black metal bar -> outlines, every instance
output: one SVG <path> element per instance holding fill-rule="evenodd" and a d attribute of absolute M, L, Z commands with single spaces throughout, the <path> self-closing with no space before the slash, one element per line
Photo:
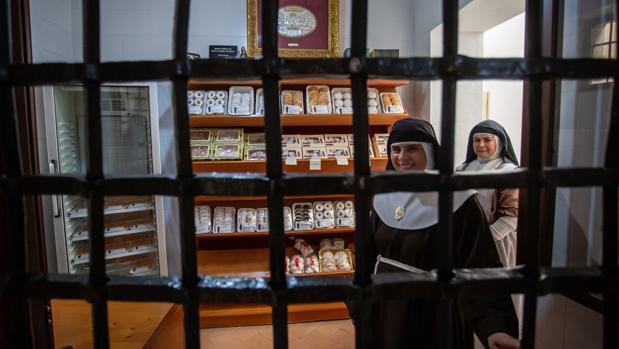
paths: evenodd
<path fill-rule="evenodd" d="M 421 57 L 405 58 L 366 58 L 364 67 L 369 78 L 412 79 L 438 79 L 448 74 L 461 79 L 497 79 L 518 80 L 536 78 L 548 80 L 605 78 L 617 75 L 619 70 L 615 60 L 583 58 L 572 59 L 540 58 L 479 58 L 459 55 L 450 59 L 446 57 L 438 58 Z M 186 74 L 193 78 L 213 80 L 222 79 L 259 79 L 265 72 L 265 64 L 263 59 L 249 60 L 201 60 L 188 62 L 182 59 L 174 60 L 135 62 L 112 62 L 102 63 L 97 67 L 81 63 L 52 63 L 0 65 L 0 80 L 4 80 L 15 86 L 81 82 L 98 77 L 101 81 L 110 82 L 168 80 Z M 350 72 L 350 58 L 339 59 L 275 60 L 271 63 L 283 78 L 297 78 L 310 74 L 345 79 Z"/>
<path fill-rule="evenodd" d="M 371 208 L 370 201 L 370 194 L 366 185 L 368 179 L 371 173 L 368 150 L 368 140 L 369 128 L 367 102 L 367 73 L 365 69 L 367 42 L 368 0 L 358 0 L 352 2 L 351 34 L 351 58 L 349 64 L 353 109 L 353 123 L 355 192 L 354 204 L 357 212 L 370 212 Z M 363 288 L 371 285 L 372 260 L 370 260 L 370 250 L 372 235 L 370 229 L 370 223 L 368 214 L 355 214 L 355 267 L 354 284 Z M 356 348 L 371 348 L 372 344 L 373 332 L 370 308 L 367 304 L 358 302 L 362 299 L 357 297 L 356 306 L 359 310 L 354 315 Z"/>
<path fill-rule="evenodd" d="M 619 232 L 617 218 L 619 212 L 618 195 L 618 185 L 608 185 L 603 187 L 603 256 L 602 271 L 605 276 L 615 277 L 619 276 L 618 257 L 618 236 Z M 619 169 L 619 155 L 616 150 L 619 149 L 619 89 L 617 82 L 619 78 L 619 74 L 614 75 L 612 107 L 610 117 L 610 123 L 604 164 L 606 168 L 615 169 Z M 618 326 L 619 318 L 617 292 L 608 291 L 603 293 L 604 314 L 603 337 L 604 348 L 615 348 L 619 346 Z M 619 1 L 615 1 L 615 20 L 619 14 Z M 615 54 L 619 53 L 619 48 L 615 47 Z M 615 29 L 611 27 L 611 31 Z"/>
<path fill-rule="evenodd" d="M 453 193 L 445 184 L 439 187 L 438 219 L 438 236 L 436 240 L 438 279 L 441 284 L 442 296 L 438 301 L 436 323 L 438 336 L 437 343 L 439 348 L 448 349 L 452 347 L 453 311 L 453 300 L 445 296 L 446 285 L 453 276 L 453 246 L 452 231 L 453 219 L 452 215 Z M 453 172 L 454 131 L 457 79 L 450 74 L 443 75 L 442 88 L 441 142 L 437 166 L 442 178 L 451 177 Z M 448 0 L 442 0 L 443 34 L 443 56 L 447 72 L 453 71 L 452 62 L 457 59 L 458 51 L 458 1 Z"/>
<path fill-rule="evenodd" d="M 94 186 L 87 192 L 88 206 L 88 221 L 90 252 L 89 284 L 91 288 L 91 295 L 93 326 L 93 341 L 95 348 L 109 348 L 109 341 L 107 303 L 107 294 L 105 286 L 107 282 L 105 258 L 104 253 L 105 247 L 103 206 L 104 208 L 104 196 L 98 187 Z M 92 76 L 85 80 L 86 130 L 87 143 L 86 170 L 86 178 L 88 182 L 94 183 L 103 179 L 102 145 L 101 128 L 100 83 L 97 76 Z M 83 2 L 83 55 L 86 66 L 96 67 L 100 62 L 100 4 L 98 0 Z"/>
<path fill-rule="evenodd" d="M 264 91 L 265 113 L 265 132 L 267 151 L 267 160 L 266 169 L 270 182 L 270 188 L 267 200 L 270 226 L 269 243 L 269 257 L 271 277 L 270 284 L 273 290 L 272 301 L 273 347 L 279 349 L 288 348 L 288 324 L 287 301 L 284 294 L 287 286 L 285 272 L 283 266 L 285 258 L 285 239 L 283 223 L 283 194 L 281 186 L 282 171 L 281 126 L 279 111 L 279 77 L 277 68 L 278 52 L 278 34 L 277 29 L 279 0 L 262 1 L 262 36 L 264 67 L 265 71 L 262 77 Z"/>
<path fill-rule="evenodd" d="M 190 0 L 176 0 L 175 5 L 173 53 L 177 66 L 176 75 L 173 79 L 173 96 L 175 115 L 175 127 L 177 166 L 177 178 L 181 183 L 181 196 L 179 200 L 179 228 L 181 245 L 182 287 L 185 293 L 185 298 L 183 304 L 184 326 L 184 340 L 186 348 L 196 348 L 200 347 L 199 324 L 199 294 L 197 286 L 199 280 L 197 274 L 197 257 L 194 220 L 194 200 L 190 183 L 193 174 L 189 143 L 189 129 L 187 103 L 187 93 L 189 64 L 186 56 L 187 52 L 190 4 Z"/>
<path fill-rule="evenodd" d="M 59 194 L 86 195 L 93 186 L 99 186 L 105 195 L 159 195 L 180 196 L 182 187 L 191 186 L 193 195 L 263 196 L 268 194 L 269 186 L 269 178 L 262 174 L 232 173 L 198 174 L 185 182 L 164 176 L 128 177 L 107 177 L 104 182 L 90 183 L 81 176 L 59 175 L 23 176 L 17 179 L 0 176 L 0 193 L 13 193 L 25 195 L 46 194 Z M 438 190 L 441 182 L 454 190 L 461 190 L 475 188 L 527 188 L 529 182 L 532 177 L 544 188 L 617 186 L 619 182 L 619 171 L 611 168 L 585 168 L 570 167 L 566 168 L 547 168 L 537 174 L 529 172 L 525 169 L 519 169 L 505 173 L 489 174 L 485 173 L 475 174 L 457 173 L 452 176 L 443 178 L 439 174 L 415 173 L 377 172 L 371 175 L 365 185 L 371 193 L 377 193 L 409 190 L 422 192 Z M 350 174 L 327 174 L 323 175 L 305 174 L 287 174 L 282 177 L 280 184 L 284 195 L 313 195 L 338 193 L 353 194 L 357 191 L 354 176 Z"/>
<path fill-rule="evenodd" d="M 530 287 L 531 282 L 524 277 L 519 269 L 508 270 L 499 268 L 491 268 L 456 270 L 455 275 L 446 286 L 449 293 L 476 297 L 495 294 L 498 288 L 503 292 L 520 293 L 533 289 L 532 295 L 542 296 L 547 294 L 573 292 L 592 293 L 619 292 L 619 278 L 605 275 L 598 267 L 564 268 L 540 268 L 540 279 L 533 282 L 535 287 Z M 361 298 L 363 292 L 366 301 L 372 301 L 410 298 L 435 299 L 442 297 L 441 288 L 436 274 L 386 273 L 375 275 L 373 284 L 364 289 L 354 285 L 352 277 L 288 277 L 288 286 L 283 295 L 290 303 L 322 302 Z M 87 275 L 71 274 L 46 274 L 30 274 L 23 278 L 0 273 L 0 290 L 4 293 L 12 290 L 23 294 L 31 298 L 79 298 L 88 300 L 91 296 Z M 212 303 L 235 303 L 240 304 L 273 302 L 268 278 L 228 277 L 201 277 L 198 286 L 201 301 Z M 179 278 L 154 276 L 137 278 L 110 276 L 111 281 L 107 284 L 108 300 L 173 302 L 181 304 L 186 297 Z"/>
<path fill-rule="evenodd" d="M 542 81 L 536 78 L 530 80 L 528 86 L 528 104 L 529 126 L 527 131 L 529 135 L 528 150 L 529 185 L 527 189 L 526 224 L 525 244 L 526 248 L 525 255 L 525 275 L 531 283 L 530 288 L 525 292 L 524 303 L 524 325 L 522 343 L 522 348 L 535 348 L 535 337 L 537 298 L 533 289 L 533 281 L 539 277 L 538 253 L 539 249 L 539 225 L 541 185 L 537 180 L 538 174 L 542 169 L 541 149 L 542 141 L 542 107 L 541 103 L 542 93 Z M 525 55 L 527 59 L 539 59 L 542 55 L 542 21 L 543 5 L 541 1 L 527 0 L 526 4 L 525 33 Z"/>
<path fill-rule="evenodd" d="M 18 130 L 14 106 L 13 91 L 10 84 L 0 81 L 0 135 L 5 142 L 0 149 L 0 173 L 4 172 L 8 178 L 19 181 L 22 175 L 19 153 Z M 6 227 L 0 227 L 0 230 L 8 233 L 8 247 L 3 251 L 10 251 L 10 265 L 5 266 L 9 272 L 19 275 L 26 272 L 26 232 L 24 218 L 24 209 L 22 197 L 16 193 L 10 193 L 5 197 L 0 194 L 0 205 L 5 211 L 6 222 L 1 222 Z M 0 308 L 7 313 L 0 314 L 0 321 L 5 322 L 11 321 L 11 325 L 7 324 L 1 334 L 7 342 L 20 347 L 31 348 L 34 344 L 30 337 L 31 325 L 27 311 L 29 307 L 28 299 L 18 292 L 11 292 L 4 297 L 0 292 Z M 11 63 L 12 48 L 11 43 L 12 36 L 11 27 L 11 4 L 9 0 L 0 2 L 0 65 L 7 65 Z"/>

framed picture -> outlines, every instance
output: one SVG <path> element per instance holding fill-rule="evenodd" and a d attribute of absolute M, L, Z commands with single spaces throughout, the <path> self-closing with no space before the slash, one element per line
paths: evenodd
<path fill-rule="evenodd" d="M 286 57 L 308 58 L 315 57 L 339 57 L 339 0 L 280 0 L 278 15 L 278 40 L 279 56 Z M 262 0 L 247 0 L 247 42 L 249 56 L 260 56 L 262 49 L 262 36 L 261 32 L 262 26 Z"/>

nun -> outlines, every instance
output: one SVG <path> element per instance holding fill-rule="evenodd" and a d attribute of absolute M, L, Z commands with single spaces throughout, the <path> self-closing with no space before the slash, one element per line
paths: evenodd
<path fill-rule="evenodd" d="M 502 125 L 492 120 L 485 120 L 474 126 L 469 135 L 466 158 L 465 162 L 457 167 L 456 171 L 468 172 L 477 171 L 489 172 L 496 171 L 511 171 L 518 167 L 518 162 L 509 136 Z M 504 267 L 513 268 L 516 264 L 517 228 L 518 206 L 519 193 L 518 189 L 507 188 L 509 189 L 477 189 L 479 201 L 482 207 L 498 252 L 501 261 Z"/>
<path fill-rule="evenodd" d="M 373 250 L 376 256 L 375 273 L 403 272 L 424 273 L 430 272 L 437 267 L 436 245 L 438 237 L 438 192 L 415 193 L 411 192 L 394 192 L 375 195 L 371 214 Z M 387 349 L 392 348 L 437 348 L 440 332 L 439 327 L 448 325 L 438 322 L 437 300 L 425 299 L 409 299 L 405 300 L 389 300 L 377 302 L 372 309 L 373 332 L 375 343 L 374 347 Z M 472 345 L 465 340 L 470 338 L 464 328 L 472 328 L 486 348 L 518 348 L 518 321 L 508 292 L 494 295 L 476 298 L 458 298 L 452 303 L 451 338 L 453 348 L 464 348 Z M 500 267 L 500 261 L 490 233 L 486 219 L 473 190 L 453 192 L 453 260 L 454 268 Z M 387 170 L 404 171 L 414 171 L 433 170 L 436 163 L 436 156 L 439 146 L 432 126 L 427 121 L 407 117 L 395 123 L 389 136 L 387 145 L 388 157 Z"/>

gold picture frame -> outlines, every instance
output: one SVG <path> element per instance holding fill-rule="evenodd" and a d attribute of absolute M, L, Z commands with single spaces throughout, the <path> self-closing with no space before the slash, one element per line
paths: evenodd
<path fill-rule="evenodd" d="M 339 57 L 339 0 L 312 0 L 312 6 L 327 7 L 327 21 L 318 19 L 316 25 L 318 29 L 316 36 L 326 31 L 326 40 L 322 36 L 318 39 L 313 39 L 311 48 L 306 47 L 304 43 L 304 39 L 299 39 L 294 48 L 288 48 L 291 44 L 287 43 L 285 47 L 278 47 L 279 57 L 300 58 L 312 58 Z M 259 39 L 261 36 L 261 0 L 247 0 L 247 40 L 248 56 L 254 57 L 262 54 Z M 279 0 L 280 9 L 286 6 L 302 7 L 308 3 L 308 1 L 298 0 Z M 278 42 L 281 46 L 283 41 L 288 40 L 280 35 L 278 35 Z"/>

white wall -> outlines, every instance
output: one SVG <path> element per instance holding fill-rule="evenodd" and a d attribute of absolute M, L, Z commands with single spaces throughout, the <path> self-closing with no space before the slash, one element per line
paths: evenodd
<path fill-rule="evenodd" d="M 525 3 L 521 1 L 507 1 L 491 2 L 484 0 L 476 0 L 461 8 L 459 17 L 462 23 L 459 31 L 458 48 L 460 54 L 475 57 L 524 57 L 524 14 L 520 14 Z M 461 81 L 457 84 L 455 133 L 454 144 L 454 166 L 461 163 L 465 160 L 469 132 L 475 124 L 483 120 L 482 113 L 483 92 L 490 91 L 490 118 L 502 124 L 510 135 L 518 157 L 520 153 L 521 124 L 522 116 L 522 82 L 502 81 L 476 81 Z M 430 89 L 430 121 L 438 132 L 441 124 L 441 94 L 442 82 L 433 80 Z M 430 37 L 431 56 L 438 57 L 442 55 L 442 24 L 432 29 Z M 505 18 L 503 24 L 497 21 Z"/>
<path fill-rule="evenodd" d="M 485 80 L 482 87 L 483 91 L 489 93 L 489 107 L 488 112 L 489 118 L 498 122 L 503 125 L 510 136 L 515 151 L 518 158 L 520 158 L 521 146 L 522 113 L 523 91 L 523 81 Z M 487 58 L 514 57 L 524 57 L 524 40 L 525 14 L 522 13 L 493 28 L 488 30 L 483 33 L 483 57 Z"/>

